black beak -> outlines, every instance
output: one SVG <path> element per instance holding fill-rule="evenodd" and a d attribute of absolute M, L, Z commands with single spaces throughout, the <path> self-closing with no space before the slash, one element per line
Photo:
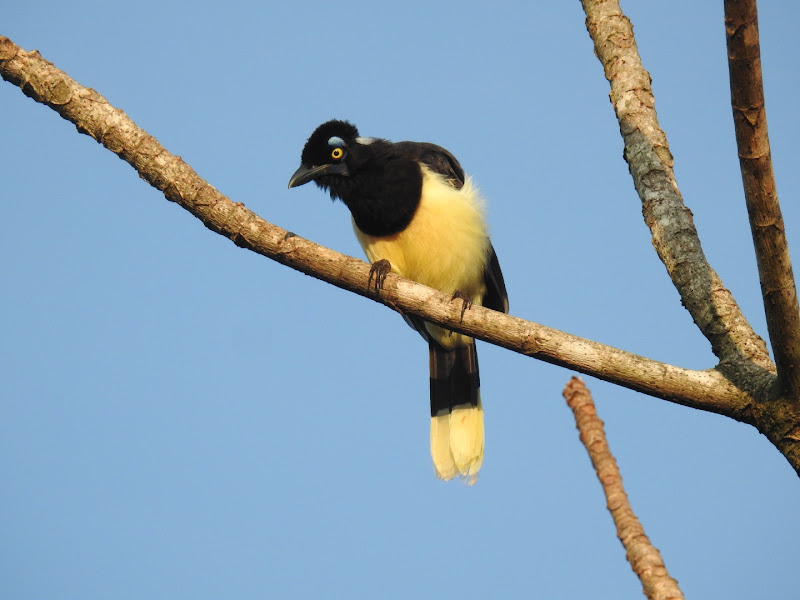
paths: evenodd
<path fill-rule="evenodd" d="M 292 188 L 305 184 L 320 176 L 331 174 L 344 175 L 350 175 L 344 163 L 337 163 L 318 166 L 313 166 L 301 165 L 292 176 L 287 187 Z"/>

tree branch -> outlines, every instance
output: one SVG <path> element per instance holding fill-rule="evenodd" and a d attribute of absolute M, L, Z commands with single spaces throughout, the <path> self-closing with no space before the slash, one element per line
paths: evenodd
<path fill-rule="evenodd" d="M 626 495 L 618 466 L 609 448 L 605 434 L 603 423 L 598 416 L 590 393 L 581 380 L 573 376 L 564 389 L 563 394 L 574 415 L 581 440 L 586 448 L 606 497 L 607 505 L 617 529 L 617 535 L 626 550 L 626 556 L 634 572 L 642 583 L 645 596 L 651 600 L 682 600 L 684 597 L 676 581 L 670 577 L 659 551 L 651 544 L 640 522 L 633 511 Z"/>
<path fill-rule="evenodd" d="M 762 369 L 774 371 L 764 341 L 752 330 L 729 291 L 723 285 L 718 275 L 709 265 L 703 252 L 690 210 L 684 204 L 673 172 L 673 161 L 665 134 L 658 124 L 649 74 L 642 65 L 630 21 L 622 12 L 617 0 L 582 0 L 588 30 L 611 87 L 610 98 L 618 119 L 624 143 L 624 154 L 643 208 L 644 219 L 651 231 L 653 244 L 693 320 L 711 344 L 713 352 L 723 363 L 750 362 Z"/>
<path fill-rule="evenodd" d="M 753 237 L 770 340 L 777 368 L 780 393 L 800 401 L 800 312 L 790 256 L 773 172 L 768 134 L 763 87 L 756 1 L 752 0 L 725 0 L 725 21 L 732 108 L 746 203 Z"/>
<path fill-rule="evenodd" d="M 390 274 L 379 298 L 367 288 L 369 265 L 304 239 L 265 221 L 239 203 L 234 203 L 202 179 L 179 157 L 172 155 L 151 136 L 134 124 L 123 111 L 113 107 L 97 91 L 81 86 L 35 52 L 27 53 L 6 38 L 0 38 L 0 72 L 4 78 L 20 86 L 27 95 L 49 106 L 134 167 L 145 180 L 197 217 L 210 229 L 227 237 L 239 245 L 324 281 L 383 303 L 401 312 L 416 314 L 430 321 L 541 360 L 573 369 L 654 396 L 692 407 L 727 415 L 744 422 L 752 422 L 748 409 L 753 399 L 716 370 L 696 371 L 674 367 L 524 320 L 476 306 L 461 316 L 460 303 L 453 303 L 448 295 Z"/>
<path fill-rule="evenodd" d="M 169 153 L 151 136 L 136 126 L 123 111 L 112 107 L 97 91 L 81 86 L 35 52 L 28 53 L 0 35 L 0 76 L 20 87 L 24 93 L 51 108 L 133 166 L 141 177 L 201 220 L 210 229 L 244 247 L 314 277 L 408 313 L 523 354 L 676 403 L 729 416 L 744 423 L 754 424 L 776 445 L 800 474 L 800 413 L 778 402 L 764 403 L 775 375 L 748 361 L 723 363 L 707 371 L 688 370 L 655 361 L 510 316 L 475 306 L 461 318 L 461 304 L 434 290 L 390 274 L 379 298 L 367 288 L 369 264 L 332 251 L 266 222 L 239 203 L 234 203 L 201 178 L 180 158 Z"/>

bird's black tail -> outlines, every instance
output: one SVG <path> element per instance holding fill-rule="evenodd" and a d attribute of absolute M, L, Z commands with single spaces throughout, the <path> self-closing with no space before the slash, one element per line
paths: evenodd
<path fill-rule="evenodd" d="M 468 343 L 450 350 L 445 349 L 433 340 L 429 341 L 430 373 L 431 443 L 431 453 L 437 478 L 448 480 L 460 475 L 469 485 L 474 484 L 483 459 L 484 443 L 484 427 L 480 393 L 480 383 L 476 348 L 474 340 L 467 338 Z"/>

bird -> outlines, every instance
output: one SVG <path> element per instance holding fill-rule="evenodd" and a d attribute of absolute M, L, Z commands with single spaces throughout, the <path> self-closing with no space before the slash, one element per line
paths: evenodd
<path fill-rule="evenodd" d="M 355 235 L 372 265 L 370 283 L 374 274 L 377 292 L 389 271 L 463 300 L 462 315 L 473 304 L 508 313 L 508 296 L 497 256 L 489 238 L 483 197 L 453 154 L 436 144 L 410 141 L 393 142 L 382 138 L 361 137 L 354 124 L 343 120 L 330 120 L 315 128 L 302 149 L 300 167 L 290 176 L 289 189 L 313 181 L 318 187 L 329 192 L 332 200 L 341 200 L 350 211 Z M 484 422 L 475 339 L 428 322 L 412 314 L 403 317 L 428 342 L 430 377 L 430 449 L 435 475 L 445 481 L 458 477 L 470 486 L 475 483 L 484 458 Z"/>

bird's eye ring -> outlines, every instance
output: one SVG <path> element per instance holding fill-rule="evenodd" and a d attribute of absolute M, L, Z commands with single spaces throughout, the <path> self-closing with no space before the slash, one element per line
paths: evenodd
<path fill-rule="evenodd" d="M 338 147 L 335 147 L 331 152 L 331 156 L 332 158 L 337 160 L 343 157 L 344 153 L 343 149 Z"/>

